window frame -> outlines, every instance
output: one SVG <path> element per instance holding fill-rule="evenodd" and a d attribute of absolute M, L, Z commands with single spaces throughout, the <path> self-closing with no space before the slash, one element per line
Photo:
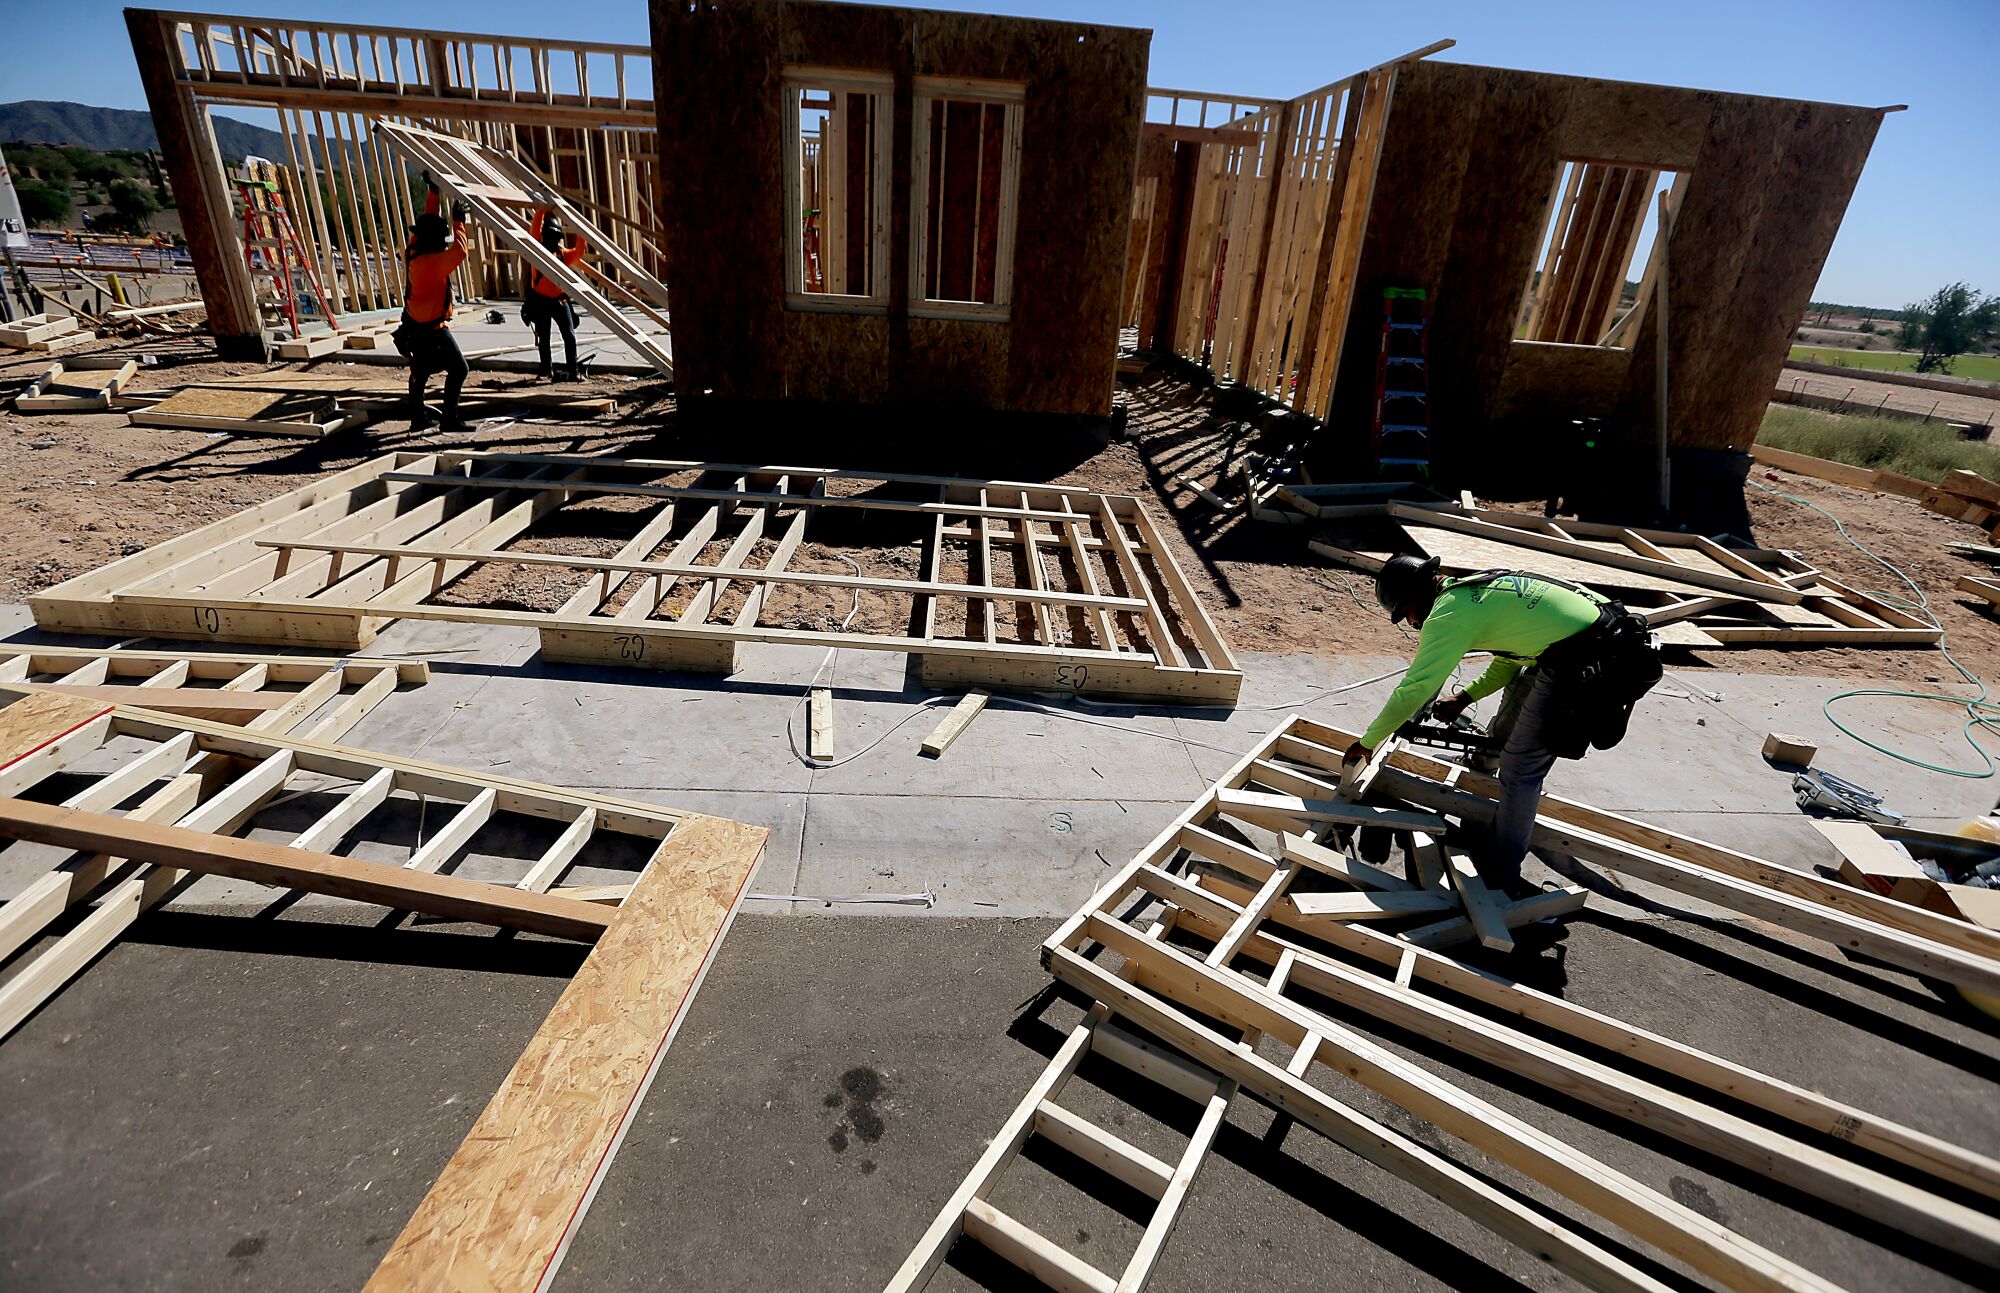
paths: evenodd
<path fill-rule="evenodd" d="M 890 298 L 890 218 L 895 86 L 892 73 L 792 65 L 781 72 L 781 92 L 784 102 L 784 200 L 785 309 L 796 311 L 870 315 L 886 315 Z M 874 118 L 874 167 L 871 200 L 875 226 L 869 232 L 874 283 L 870 293 L 805 292 L 804 288 L 803 161 L 801 92 L 820 89 L 841 93 L 864 93 L 878 96 Z"/>
<path fill-rule="evenodd" d="M 1021 154 L 1021 140 L 1026 88 L 1022 83 L 920 75 L 914 79 L 911 157 L 912 195 L 910 238 L 908 313 L 914 318 L 1010 323 Z M 931 195 L 930 118 L 932 105 L 940 100 L 998 105 L 1003 108 L 999 207 L 994 256 L 994 302 L 982 302 L 935 299 L 924 296 L 928 251 L 928 214 Z"/>

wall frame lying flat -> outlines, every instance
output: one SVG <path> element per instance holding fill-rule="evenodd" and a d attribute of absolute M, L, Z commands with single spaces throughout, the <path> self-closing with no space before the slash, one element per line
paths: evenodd
<path fill-rule="evenodd" d="M 396 617 L 534 626 L 550 659 L 729 673 L 744 641 L 912 652 L 929 682 L 1142 696 L 1196 703 L 1233 703 L 1242 675 L 1150 515 L 1136 498 L 1069 487 L 791 467 L 524 454 L 392 453 L 52 588 L 33 600 L 38 624 L 47 629 L 358 649 Z M 879 619 L 903 632 L 841 632 L 842 615 L 862 593 L 884 600 Z M 583 533 L 604 556 L 576 552 Z M 525 570 L 541 591 L 516 587 Z M 882 572 L 856 574 L 860 556 Z"/>
<path fill-rule="evenodd" d="M 337 741 L 399 686 L 422 686 L 431 676 L 427 662 L 303 656 L 161 652 L 0 644 L 0 684 L 208 719 L 241 723 L 247 729 L 325 742 Z M 232 703 L 240 700 L 245 707 L 240 716 L 231 716 Z"/>
<path fill-rule="evenodd" d="M 1561 1216 L 1537 1210 L 1438 1147 L 1434 1131 L 1446 1131 L 1731 1289 L 1833 1289 L 1833 1284 L 1673 1200 L 1371 1039 L 1379 1029 L 1429 1038 L 1467 1057 L 1629 1121 L 1644 1135 L 1766 1175 L 1783 1198 L 1794 1190 L 1987 1265 L 2000 1256 L 2000 1228 L 1989 1212 L 2000 1191 L 2000 1160 L 1431 950 L 1426 927 L 1332 912 L 1339 899 L 1398 893 L 1427 884 L 1419 850 L 1405 842 L 1407 869 L 1362 863 L 1337 816 L 1357 809 L 1390 812 L 1411 767 L 1433 764 L 1388 745 L 1359 806 L 1343 800 L 1340 733 L 1294 716 L 1280 723 L 1045 941 L 1044 966 L 1095 1003 L 926 1233 L 889 1287 L 918 1290 L 961 1235 L 978 1241 L 1053 1287 L 1142 1289 L 1208 1147 L 1200 1132 L 1171 1178 L 1147 1187 L 1165 1164 L 1057 1101 L 1083 1055 L 1092 1052 L 1189 1098 L 1225 1102 L 1240 1088 L 1521 1245 L 1589 1288 L 1629 1290 L 1670 1288 Z M 1033 1135 L 1153 1195 L 1161 1203 L 1131 1265 L 1115 1277 L 995 1209 L 986 1196 Z M 1364 1114 L 1310 1079 L 1320 1064 L 1339 1070 L 1425 1121 L 1422 1140 Z"/>
<path fill-rule="evenodd" d="M 75 850 L 0 910 L 0 958 L 24 962 L 0 980 L 0 1037 L 15 1028 L 146 910 L 172 898 L 192 873 L 216 874 L 595 944 L 579 971 L 385 1258 L 371 1287 L 537 1289 L 553 1274 L 746 892 L 768 831 L 724 819 L 237 728 L 1 688 L 0 839 L 23 841 L 7 847 Z M 620 904 L 608 906 L 552 891 L 567 874 L 633 873 L 639 874 Z M 81 920 L 52 940 L 43 934 L 66 909 L 95 902 Z"/>

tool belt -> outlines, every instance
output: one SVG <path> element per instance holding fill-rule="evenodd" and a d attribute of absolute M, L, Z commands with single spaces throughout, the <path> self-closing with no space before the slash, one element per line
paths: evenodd
<path fill-rule="evenodd" d="M 391 344 L 406 359 L 412 359 L 424 338 L 433 335 L 445 326 L 446 319 L 441 319 L 427 323 L 414 320 L 406 311 L 401 314 L 397 328 L 390 335 Z"/>

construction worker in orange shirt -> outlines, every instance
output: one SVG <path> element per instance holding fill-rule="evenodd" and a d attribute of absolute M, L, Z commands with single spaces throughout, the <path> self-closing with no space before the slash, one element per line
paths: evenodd
<path fill-rule="evenodd" d="M 529 286 L 521 317 L 534 331 L 539 352 L 542 378 L 555 381 L 551 358 L 551 322 L 560 331 L 565 347 L 567 381 L 580 380 L 575 330 L 576 318 L 575 307 L 563 287 L 531 265 L 529 269 Z M 587 247 L 586 240 L 579 234 L 570 238 L 566 247 L 561 216 L 546 208 L 538 208 L 530 222 L 530 235 L 545 248 L 559 256 L 563 264 L 573 266 L 581 262 Z"/>
<path fill-rule="evenodd" d="M 425 171 L 422 177 L 428 190 L 425 211 L 414 223 L 405 253 L 408 288 L 401 321 L 391 340 L 410 363 L 409 400 L 412 429 L 425 429 L 439 424 L 422 400 L 429 377 L 441 371 L 445 376 L 442 429 L 450 433 L 470 430 L 459 413 L 460 392 L 470 368 L 448 326 L 453 315 L 452 274 L 467 257 L 466 207 L 463 201 L 454 201 L 449 227 L 440 213 L 440 192 Z"/>

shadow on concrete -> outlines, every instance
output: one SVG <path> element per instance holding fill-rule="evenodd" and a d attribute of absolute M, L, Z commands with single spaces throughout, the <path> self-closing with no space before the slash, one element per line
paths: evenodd
<path fill-rule="evenodd" d="M 1439 1243 L 1433 1231 L 1283 1150 L 1294 1118 L 1247 1091 L 1234 1108 L 1237 1120 L 1247 1103 L 1268 1109 L 1274 1120 L 1261 1135 L 1245 1129 L 1238 1120 L 1224 1122 L 1211 1151 L 1262 1182 L 1306 1204 L 1323 1217 L 1365 1238 L 1449 1287 L 1526 1291 L 1528 1286 L 1454 1245 Z M 1088 1057 L 1071 1081 L 1089 1083 L 1183 1136 L 1191 1134 L 1201 1111 L 1191 1102 L 1117 1064 Z M 1085 997 L 1065 985 L 1054 982 L 1025 1001 L 1006 1031 L 1009 1038 L 1051 1059 L 1071 1031 L 1048 1021 L 1050 1009 L 1079 1010 L 1089 1007 Z M 1030 1159 L 1141 1226 L 1150 1218 L 1154 1201 L 1069 1155 L 1057 1152 Z M 955 1246 L 948 1264 L 983 1288 L 1008 1290 L 1040 1286 L 1022 1283 L 1020 1273 L 975 1243 Z M 1589 1238 L 1611 1252 L 1661 1278 L 1669 1278 L 1667 1268 L 1646 1255 L 1551 1210 L 1533 1198 L 1487 1178 L 1516 1201 Z M 1120 1026 L 1143 1038 L 1150 1035 L 1122 1020 Z M 1234 1031 L 1206 1017 L 1201 1021 L 1232 1035 Z"/>
<path fill-rule="evenodd" d="M 1801 1006 L 1940 1061 L 1974 1073 L 1991 1069 L 1991 1057 L 1927 1028 L 1759 964 L 1755 960 L 1709 944 L 1656 921 L 1605 921 L 1586 910 L 1577 917 L 1605 930 L 1670 953 L 1796 1006 Z M 1813 954 L 1731 923 L 1684 916 L 1683 921 L 1838 977 L 1931 1014 L 1942 1015 L 1977 1026 L 1982 1019 L 1954 995 L 1947 998 L 1890 982 L 1855 965 Z"/>
<path fill-rule="evenodd" d="M 578 971 L 590 949 L 579 944 L 527 936 L 501 938 L 490 930 L 448 932 L 433 929 L 395 928 L 301 918 L 281 921 L 250 915 L 205 913 L 167 908 L 151 913 L 121 937 L 126 942 L 237 953 L 466 970 L 538 977 L 570 978 Z M 389 913 L 388 920 L 399 921 L 403 913 Z"/>
<path fill-rule="evenodd" d="M 1669 1163 L 1698 1171 L 1801 1216 L 1832 1225 L 1867 1242 L 1976 1285 L 1982 1274 L 1977 1262 L 1905 1232 L 1871 1214 L 1846 1208 L 1633 1118 L 1625 1118 L 1499 1064 L 1477 1058 L 1452 1044 L 1387 1022 L 1303 989 L 1287 996 L 1386 1045 L 1430 1061 L 1450 1081 L 1459 1082 L 1459 1075 L 1501 1090 L 1548 1111 L 1618 1137 Z M 1706 1087 L 1652 1070 L 1642 1070 L 1642 1079 L 1712 1106 L 1733 1111 L 1815 1148 L 1821 1138 L 1779 1118 L 1757 1116 L 1757 1110 L 1735 1107 Z M 1918 1185 L 1981 1211 L 1986 1204 L 1982 1197 L 1917 1175 Z M 1535 1126 L 1569 1140 L 1535 1111 L 1509 1108 Z M 1588 1053 L 1558 1030 L 1548 1036 L 1563 1048 Z M 1878 1165 L 1893 1176 L 1894 1163 L 1882 1162 Z M 1638 1173 L 1641 1179 L 1653 1179 L 1649 1169 Z M 1519 1022 L 1510 1018 L 1498 1022 L 1513 1027 Z M 1711 1218 L 1732 1225 L 1727 1216 Z"/>

